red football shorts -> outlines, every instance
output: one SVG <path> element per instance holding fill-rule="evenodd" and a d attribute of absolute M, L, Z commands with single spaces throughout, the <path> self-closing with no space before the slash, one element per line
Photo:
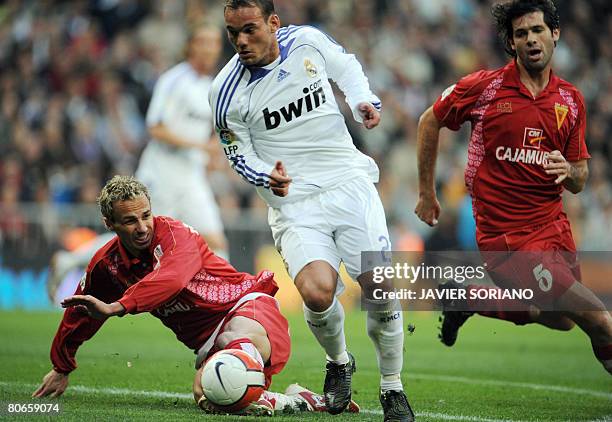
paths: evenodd
<path fill-rule="evenodd" d="M 288 323 L 284 316 L 282 315 L 274 298 L 267 296 L 261 296 L 257 298 L 246 302 L 238 308 L 227 315 L 224 323 L 219 332 L 222 333 L 226 324 L 235 316 L 242 316 L 256 321 L 262 325 L 266 331 L 271 347 L 271 353 L 270 358 L 264 368 L 264 373 L 266 380 L 266 389 L 270 386 L 272 375 L 279 373 L 284 367 L 289 359 L 291 347 L 289 332 Z M 214 346 L 208 354 L 207 359 L 219 350 Z"/>
<path fill-rule="evenodd" d="M 581 282 L 580 266 L 577 259 L 576 248 L 573 238 L 569 221 L 564 217 L 543 225 L 531 227 L 501 234 L 488 235 L 477 231 L 477 242 L 488 272 L 497 286 L 508 289 L 533 289 L 533 302 L 543 310 L 553 310 L 555 300 L 561 296 L 576 281 Z"/>

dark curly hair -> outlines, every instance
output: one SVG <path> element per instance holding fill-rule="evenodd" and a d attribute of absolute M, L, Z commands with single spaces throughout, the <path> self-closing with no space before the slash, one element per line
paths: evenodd
<path fill-rule="evenodd" d="M 505 51 L 512 57 L 516 57 L 516 53 L 511 47 L 511 43 L 513 32 L 512 21 L 529 13 L 541 11 L 544 16 L 544 21 L 551 31 L 560 28 L 558 12 L 553 0 L 515 0 L 508 2 L 494 4 L 491 11 L 496 23 L 498 34 L 503 42 Z"/>

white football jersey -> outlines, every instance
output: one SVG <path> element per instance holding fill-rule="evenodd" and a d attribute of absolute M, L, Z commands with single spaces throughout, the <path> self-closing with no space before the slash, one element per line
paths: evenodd
<path fill-rule="evenodd" d="M 276 35 L 280 46 L 280 57 L 265 67 L 244 67 L 236 54 L 214 80 L 209 99 L 213 110 L 215 127 L 231 166 L 245 179 L 256 187 L 261 197 L 274 208 L 358 177 L 365 177 L 378 182 L 378 168 L 373 160 L 356 149 L 334 97 L 329 79 L 333 80 L 343 92 L 356 120 L 362 122 L 356 107 L 359 103 L 368 102 L 380 110 L 380 100 L 370 90 L 368 81 L 359 62 L 326 34 L 310 26 L 290 26 L 279 29 Z M 269 176 L 277 160 L 283 162 L 292 181 L 288 196 L 282 198 L 274 195 L 269 188 Z"/>
<path fill-rule="evenodd" d="M 188 62 L 181 62 L 162 74 L 156 84 L 146 118 L 147 126 L 151 127 L 161 123 L 171 132 L 184 139 L 197 144 L 204 144 L 209 140 L 212 133 L 212 111 L 206 99 L 211 88 L 212 80 L 211 76 L 199 75 Z M 159 175 L 160 171 L 167 173 L 174 172 L 178 178 L 181 171 L 192 171 L 205 177 L 204 167 L 208 158 L 204 151 L 198 148 L 177 148 L 153 138 L 148 144 L 143 152 L 139 165 L 139 171 L 151 172 Z"/>

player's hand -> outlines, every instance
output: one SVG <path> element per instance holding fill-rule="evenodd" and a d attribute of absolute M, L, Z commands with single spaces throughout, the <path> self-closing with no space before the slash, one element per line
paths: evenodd
<path fill-rule="evenodd" d="M 74 307 L 79 307 L 85 310 L 91 318 L 102 320 L 112 316 L 120 314 L 119 310 L 124 307 L 117 302 L 112 304 L 108 304 L 90 295 L 74 295 L 66 298 L 60 303 L 63 308 Z"/>
<path fill-rule="evenodd" d="M 419 218 L 421 220 L 430 226 L 434 226 L 438 223 L 438 219 L 441 212 L 441 208 L 436 196 L 435 193 L 432 195 L 420 195 L 414 212 Z"/>
<path fill-rule="evenodd" d="M 363 120 L 363 124 L 366 129 L 371 129 L 377 126 L 380 122 L 380 114 L 373 105 L 369 103 L 363 102 L 358 105 L 358 111 Z"/>
<path fill-rule="evenodd" d="M 551 175 L 556 175 L 555 184 L 559 184 L 569 177 L 571 169 L 571 164 L 567 162 L 564 156 L 557 150 L 553 150 L 548 156 L 547 161 L 543 164 L 546 174 Z"/>
<path fill-rule="evenodd" d="M 53 397 L 58 397 L 63 394 L 66 389 L 68 385 L 69 380 L 67 374 L 62 374 L 53 370 L 52 370 L 44 376 L 42 383 L 35 391 L 32 395 L 32 397 L 39 398 L 48 396 Z"/>
<path fill-rule="evenodd" d="M 284 197 L 288 195 L 289 186 L 292 180 L 287 174 L 285 167 L 281 161 L 277 161 L 273 170 L 270 175 L 270 188 L 276 196 Z"/>

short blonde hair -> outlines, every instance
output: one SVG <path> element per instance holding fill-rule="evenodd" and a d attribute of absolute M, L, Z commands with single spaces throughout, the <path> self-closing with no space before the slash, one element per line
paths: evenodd
<path fill-rule="evenodd" d="M 132 176 L 124 176 L 116 175 L 106 183 L 97 199 L 97 202 L 100 207 L 101 213 L 108 220 L 113 221 L 113 203 L 116 201 L 122 201 L 135 199 L 144 195 L 150 202 L 150 195 L 146 186 Z"/>

